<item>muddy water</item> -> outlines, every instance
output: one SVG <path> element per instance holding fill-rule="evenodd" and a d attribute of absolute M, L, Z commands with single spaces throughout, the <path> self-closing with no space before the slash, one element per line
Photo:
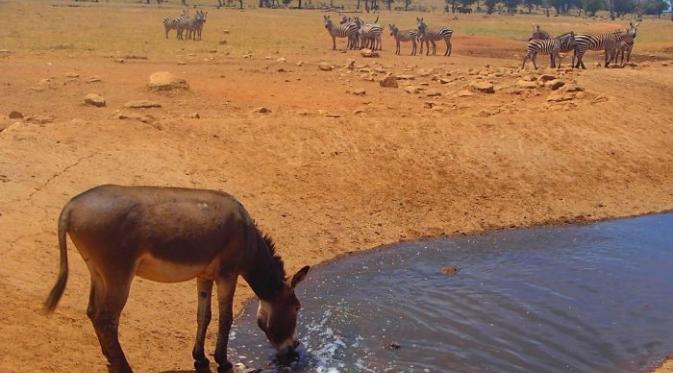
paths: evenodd
<path fill-rule="evenodd" d="M 300 361 L 292 368 L 296 371 L 338 372 L 383 371 L 443 372 L 630 372 L 646 370 L 673 350 L 673 214 L 666 214 L 577 226 L 525 229 L 402 244 L 372 252 L 349 256 L 316 269 L 297 292 L 303 306 L 298 334 L 303 345 Z M 254 302 L 236 322 L 230 358 L 257 369 L 269 363 L 273 352 L 254 323 Z M 442 273 L 441 268 L 449 264 L 460 269 L 453 277 Z"/>

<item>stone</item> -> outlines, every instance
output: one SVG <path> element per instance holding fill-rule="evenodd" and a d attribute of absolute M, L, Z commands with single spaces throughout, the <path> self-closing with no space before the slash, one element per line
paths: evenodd
<path fill-rule="evenodd" d="M 473 91 L 484 93 L 495 93 L 495 90 L 493 84 L 483 81 L 474 81 L 469 84 L 469 88 Z"/>
<path fill-rule="evenodd" d="M 566 84 L 563 80 L 558 79 L 554 79 L 552 80 L 546 81 L 545 86 L 546 87 L 551 89 L 552 90 L 556 90 L 562 87 Z"/>
<path fill-rule="evenodd" d="M 424 108 L 429 109 L 431 109 L 437 105 L 437 103 L 432 101 L 425 101 L 424 104 Z"/>
<path fill-rule="evenodd" d="M 516 86 L 520 88 L 532 89 L 538 87 L 537 83 L 533 81 L 523 80 L 524 79 L 517 81 Z"/>
<path fill-rule="evenodd" d="M 271 113 L 271 110 L 269 108 L 265 107 L 258 107 L 251 112 L 255 113 L 259 113 L 264 114 Z"/>
<path fill-rule="evenodd" d="M 456 93 L 457 98 L 458 97 L 467 97 L 474 96 L 474 93 L 473 93 L 468 90 L 462 90 Z"/>
<path fill-rule="evenodd" d="M 162 105 L 156 102 L 151 101 L 147 100 L 137 100 L 133 101 L 125 102 L 124 107 L 129 108 L 137 109 L 142 108 L 160 108 Z"/>
<path fill-rule="evenodd" d="M 410 74 L 399 74 L 394 77 L 399 80 L 414 80 L 415 78 L 415 76 Z"/>
<path fill-rule="evenodd" d="M 548 96 L 546 100 L 549 102 L 560 102 L 573 100 L 575 96 L 573 93 L 567 93 L 559 91 L 555 92 L 554 92 Z"/>
<path fill-rule="evenodd" d="M 453 80 L 446 78 L 440 78 L 439 80 L 440 84 L 447 84 L 451 82 Z"/>
<path fill-rule="evenodd" d="M 325 62 L 321 62 L 318 66 L 319 70 L 326 71 L 330 71 L 334 68 L 331 65 Z"/>
<path fill-rule="evenodd" d="M 429 97 L 437 97 L 442 95 L 442 93 L 436 90 L 429 90 L 426 92 L 426 96 Z"/>
<path fill-rule="evenodd" d="M 557 79 L 556 78 L 554 75 L 548 74 L 543 74 L 538 77 L 538 81 L 545 82 L 553 80 Z"/>
<path fill-rule="evenodd" d="M 74 72 L 68 72 L 70 73 L 66 73 L 64 76 L 68 78 L 79 78 L 79 74 Z"/>
<path fill-rule="evenodd" d="M 433 72 L 433 69 L 429 68 L 430 69 L 419 69 L 417 72 L 418 75 L 422 77 L 426 77 L 430 76 Z"/>
<path fill-rule="evenodd" d="M 86 83 L 90 83 L 88 84 L 100 82 L 102 81 L 100 77 L 95 75 L 90 77 L 86 80 Z"/>
<path fill-rule="evenodd" d="M 458 268 L 454 266 L 449 265 L 442 268 L 441 271 L 443 274 L 452 276 L 458 273 L 459 271 L 459 269 Z"/>
<path fill-rule="evenodd" d="M 353 70 L 355 67 L 355 63 L 357 62 L 353 59 L 349 59 L 347 63 L 346 64 L 346 69 Z"/>
<path fill-rule="evenodd" d="M 296 64 L 296 66 L 300 67 L 303 66 L 303 61 L 298 61 Z"/>
<path fill-rule="evenodd" d="M 412 86 L 408 86 L 404 88 L 405 91 L 410 94 L 415 94 L 420 92 L 422 90 L 418 87 Z"/>
<path fill-rule="evenodd" d="M 366 90 L 362 88 L 358 88 L 356 89 L 355 89 L 351 92 L 355 95 L 357 95 L 361 96 L 366 94 Z"/>
<path fill-rule="evenodd" d="M 23 119 L 24 117 L 22 113 L 17 111 L 11 111 L 8 116 L 11 119 Z"/>
<path fill-rule="evenodd" d="M 106 106 L 106 102 L 104 98 L 101 96 L 97 94 L 93 93 L 90 93 L 86 95 L 84 99 L 84 103 L 87 105 L 98 107 L 102 107 Z"/>
<path fill-rule="evenodd" d="M 360 53 L 362 57 L 370 58 L 374 58 L 379 57 L 379 53 L 370 49 L 365 49 L 367 48 L 360 50 Z"/>
<path fill-rule="evenodd" d="M 154 117 L 150 115 L 144 115 L 132 113 L 133 114 L 119 113 L 116 117 L 121 120 L 137 120 L 143 123 L 148 123 L 146 124 L 152 123 L 156 120 L 155 119 Z"/>
<path fill-rule="evenodd" d="M 277 61 L 275 62 L 280 63 L 285 63 L 287 62 L 286 58 L 282 57 L 281 57 L 275 60 Z"/>
<path fill-rule="evenodd" d="M 194 112 L 190 114 L 189 113 L 189 118 L 196 119 L 200 119 L 200 116 L 198 112 Z"/>
<path fill-rule="evenodd" d="M 393 76 L 389 76 L 380 81 L 380 85 L 381 87 L 392 88 L 398 88 L 399 84 L 398 86 L 397 79 Z"/>
<path fill-rule="evenodd" d="M 568 92 L 580 92 L 585 90 L 584 88 L 575 84 L 566 84 L 563 89 L 563 91 Z"/>
<path fill-rule="evenodd" d="M 37 115 L 35 116 L 30 116 L 25 118 L 26 121 L 30 123 L 42 124 L 46 124 L 51 123 L 55 120 L 54 116 L 48 115 Z"/>
<path fill-rule="evenodd" d="M 183 90 L 189 89 L 189 85 L 185 79 L 179 78 L 169 72 L 155 72 L 150 76 L 148 85 L 151 90 L 158 91 Z"/>

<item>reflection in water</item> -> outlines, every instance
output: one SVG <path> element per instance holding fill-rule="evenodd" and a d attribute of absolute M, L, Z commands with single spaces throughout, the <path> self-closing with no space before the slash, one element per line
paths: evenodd
<path fill-rule="evenodd" d="M 516 230 L 396 245 L 392 248 L 353 255 L 315 269 L 297 291 L 303 306 L 298 334 L 304 346 L 299 362 L 291 370 L 313 372 L 430 372 L 445 371 L 468 372 L 631 372 L 647 369 L 673 349 L 673 214 L 667 214 L 578 226 Z M 254 322 L 255 303 L 237 320 L 232 336 L 232 360 L 242 362 L 251 367 L 264 367 L 270 360 L 273 352 Z M 440 271 L 447 264 L 461 269 L 456 275 L 448 276 Z"/>

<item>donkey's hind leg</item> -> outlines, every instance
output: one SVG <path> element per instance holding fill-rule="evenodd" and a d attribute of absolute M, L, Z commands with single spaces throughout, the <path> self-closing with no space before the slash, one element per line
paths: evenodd
<path fill-rule="evenodd" d="M 222 275 L 217 281 L 217 293 L 219 313 L 218 330 L 218 334 L 216 344 L 215 359 L 218 364 L 217 373 L 228 373 L 233 372 L 233 368 L 227 357 L 227 351 L 230 328 L 233 320 L 233 298 L 238 276 L 236 273 Z"/>
<path fill-rule="evenodd" d="M 102 350 L 108 361 L 110 373 L 132 373 L 132 370 L 126 358 L 118 339 L 119 318 L 127 300 L 133 275 L 133 271 L 116 271 L 115 275 L 108 275 L 103 278 L 99 277 L 93 277 L 96 279 L 92 283 L 93 290 L 91 295 L 94 299 L 94 303 L 90 312 L 92 316 L 92 321 L 101 346 Z"/>
<path fill-rule="evenodd" d="M 211 303 L 213 280 L 197 279 L 198 304 L 197 317 L 197 331 L 196 338 L 192 353 L 194 360 L 194 366 L 196 371 L 209 371 L 209 361 L 205 355 L 204 346 L 207 329 L 211 319 Z"/>

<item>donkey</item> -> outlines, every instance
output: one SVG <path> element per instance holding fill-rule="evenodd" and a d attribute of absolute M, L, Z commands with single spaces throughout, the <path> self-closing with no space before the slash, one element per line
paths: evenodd
<path fill-rule="evenodd" d="M 240 202 L 230 195 L 220 191 L 161 187 L 134 187 L 102 185 L 79 194 L 67 203 L 61 212 L 58 223 L 58 235 L 60 254 L 60 270 L 57 280 L 44 305 L 45 313 L 53 312 L 64 292 L 68 275 L 66 236 L 69 236 L 88 266 L 91 276 L 91 284 L 87 314 L 92 322 L 111 373 L 132 373 L 118 338 L 119 318 L 127 300 L 134 275 L 160 282 L 179 282 L 197 278 L 198 307 L 196 340 L 192 352 L 196 371 L 208 370 L 209 363 L 204 351 L 206 331 L 211 318 L 211 299 L 213 283 L 217 283 L 217 297 L 220 315 L 215 355 L 219 373 L 232 372 L 232 366 L 227 357 L 228 338 L 233 317 L 232 302 L 239 274 L 245 279 L 259 299 L 257 322 L 282 359 L 296 354 L 294 350 L 298 344 L 295 333 L 300 303 L 294 292 L 295 287 L 306 277 L 310 267 L 306 265 L 288 279 L 281 258 L 276 254 L 274 242 L 261 232 Z"/>

